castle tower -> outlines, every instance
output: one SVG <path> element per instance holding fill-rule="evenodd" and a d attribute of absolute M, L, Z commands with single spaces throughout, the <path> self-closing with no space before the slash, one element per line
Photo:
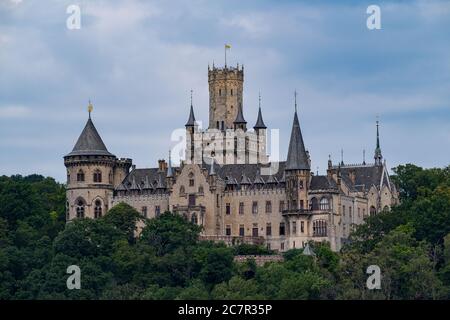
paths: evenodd
<path fill-rule="evenodd" d="M 192 90 L 191 93 L 191 101 L 190 112 L 188 120 L 186 124 L 185 123 L 186 133 L 186 162 L 189 163 L 195 163 L 196 157 L 195 159 L 196 153 L 196 148 L 195 150 L 196 140 L 196 135 L 198 131 L 198 125 L 195 119 L 193 107 L 192 102 Z"/>
<path fill-rule="evenodd" d="M 236 68 L 227 66 L 223 68 L 217 68 L 213 65 L 212 69 L 208 68 L 209 98 L 209 129 L 217 129 L 221 130 L 232 129 L 234 128 L 234 122 L 237 117 L 239 108 L 243 108 L 243 92 L 244 70 L 243 65 L 240 69 L 238 64 Z"/>
<path fill-rule="evenodd" d="M 89 102 L 89 117 L 85 126 L 72 151 L 64 157 L 64 163 L 67 169 L 67 213 L 66 220 L 69 221 L 75 218 L 98 218 L 105 214 L 110 207 L 115 183 L 114 176 L 125 176 L 131 165 L 131 159 L 122 159 L 118 160 L 115 155 L 111 154 L 107 149 L 96 129 L 91 118 L 92 105 Z"/>
<path fill-rule="evenodd" d="M 301 131 L 297 114 L 297 106 L 295 101 L 295 111 L 288 152 L 285 169 L 286 189 L 286 193 L 288 201 L 288 210 L 308 209 L 308 193 L 310 178 L 310 162 L 308 154 L 305 149 Z"/>
<path fill-rule="evenodd" d="M 268 161 L 266 151 L 266 130 L 267 128 L 263 120 L 261 109 L 261 95 L 259 95 L 259 107 L 257 120 L 255 126 L 253 127 L 255 131 L 256 135 L 256 139 L 257 151 L 256 159 L 257 163 L 265 163 Z"/>

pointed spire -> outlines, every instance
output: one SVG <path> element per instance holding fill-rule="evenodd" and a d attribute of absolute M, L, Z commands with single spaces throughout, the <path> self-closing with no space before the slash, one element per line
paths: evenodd
<path fill-rule="evenodd" d="M 261 94 L 259 94 L 259 107 L 257 121 L 254 127 L 255 131 L 257 129 L 265 129 L 267 128 L 264 122 L 262 117 L 261 106 Z"/>
<path fill-rule="evenodd" d="M 294 119 L 291 134 L 286 164 L 285 170 L 310 170 L 310 167 L 308 159 L 308 155 L 305 149 L 301 131 L 297 114 L 297 109 L 294 114 Z M 296 91 L 295 93 L 295 108 L 296 106 Z"/>
<path fill-rule="evenodd" d="M 167 173 L 167 177 L 173 177 L 173 172 L 171 162 L 171 152 L 169 149 L 169 157 L 168 166 Z"/>
<path fill-rule="evenodd" d="M 340 165 L 342 165 L 343 167 L 344 163 L 344 151 L 342 147 L 341 149 L 341 160 Z"/>
<path fill-rule="evenodd" d="M 190 112 L 188 121 L 185 126 L 188 127 L 196 126 L 196 122 L 194 114 L 192 96 L 193 90 L 191 90 L 191 99 Z"/>
<path fill-rule="evenodd" d="M 240 104 L 238 108 L 238 112 L 236 118 L 234 122 L 234 124 L 245 124 L 247 123 L 244 118 L 243 116 L 242 105 Z"/>
<path fill-rule="evenodd" d="M 367 164 L 366 163 L 365 158 L 365 149 L 363 149 L 363 165 Z"/>
<path fill-rule="evenodd" d="M 376 137 L 376 147 L 374 157 L 375 161 L 375 165 L 381 165 L 382 163 L 382 159 L 383 159 L 380 146 L 379 135 L 379 122 L 377 118 L 376 125 L 377 130 Z"/>
<path fill-rule="evenodd" d="M 89 117 L 86 124 L 75 145 L 72 151 L 66 156 L 83 155 L 102 155 L 113 156 L 107 149 L 99 134 L 94 125 L 90 116 L 92 109 L 92 105 L 90 102 L 88 108 L 89 113 Z"/>

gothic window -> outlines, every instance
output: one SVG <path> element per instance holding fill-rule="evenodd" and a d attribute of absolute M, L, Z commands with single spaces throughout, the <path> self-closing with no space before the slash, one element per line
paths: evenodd
<path fill-rule="evenodd" d="M 228 225 L 226 227 L 226 236 L 231 236 L 231 227 L 232 226 Z"/>
<path fill-rule="evenodd" d="M 70 183 L 70 173 L 68 169 L 67 172 L 67 183 Z"/>
<path fill-rule="evenodd" d="M 231 96 L 233 96 L 233 89 L 231 89 L 230 92 Z"/>
<path fill-rule="evenodd" d="M 179 192 L 180 196 L 184 196 L 185 194 L 185 190 L 184 186 L 181 186 Z"/>
<path fill-rule="evenodd" d="M 292 234 L 295 235 L 297 234 L 297 226 L 296 221 L 293 221 L 292 224 Z"/>
<path fill-rule="evenodd" d="M 245 230 L 244 225 L 240 225 L 239 230 L 239 236 L 242 236 L 242 238 L 245 234 Z"/>
<path fill-rule="evenodd" d="M 265 210 L 266 208 L 266 213 L 271 213 L 272 211 L 272 206 L 271 201 L 266 201 Z"/>
<path fill-rule="evenodd" d="M 252 208 L 252 212 L 253 214 L 257 214 L 258 212 L 258 203 L 257 201 L 253 201 Z"/>
<path fill-rule="evenodd" d="M 376 213 L 376 208 L 373 206 L 371 206 L 370 209 L 370 215 L 375 215 Z"/>
<path fill-rule="evenodd" d="M 299 183 L 299 189 L 303 189 L 303 180 L 300 180 Z"/>
<path fill-rule="evenodd" d="M 85 180 L 85 178 L 83 170 L 80 169 L 77 174 L 77 182 L 84 182 Z"/>
<path fill-rule="evenodd" d="M 109 184 L 113 184 L 113 174 L 111 170 L 109 173 Z"/>
<path fill-rule="evenodd" d="M 270 236 L 272 235 L 271 224 L 272 223 L 267 223 L 266 226 L 266 236 Z"/>
<path fill-rule="evenodd" d="M 205 193 L 204 192 L 204 190 L 203 186 L 200 186 L 198 189 L 198 193 L 201 194 Z"/>
<path fill-rule="evenodd" d="M 383 211 L 387 212 L 387 211 L 391 210 L 388 208 L 390 207 L 386 205 L 383 209 Z"/>
<path fill-rule="evenodd" d="M 303 233 L 304 233 L 304 221 L 301 221 L 300 228 L 300 232 Z"/>
<path fill-rule="evenodd" d="M 196 204 L 196 196 L 194 194 L 190 194 L 189 197 L 189 206 L 195 206 Z"/>
<path fill-rule="evenodd" d="M 303 211 L 304 207 L 304 200 L 300 200 L 300 209 L 302 209 Z"/>
<path fill-rule="evenodd" d="M 253 224 L 252 232 L 252 236 L 254 237 L 258 237 L 258 226 L 257 224 Z"/>
<path fill-rule="evenodd" d="M 320 210 L 328 210 L 330 209 L 329 200 L 328 198 L 324 197 L 322 199 L 321 197 L 320 204 Z"/>
<path fill-rule="evenodd" d="M 83 200 L 81 199 L 77 201 L 76 206 L 76 210 L 77 218 L 84 218 L 85 214 L 85 204 Z"/>
<path fill-rule="evenodd" d="M 317 198 L 313 197 L 312 199 L 311 197 L 310 204 L 311 210 L 318 210 L 319 208 L 319 206 Z"/>
<path fill-rule="evenodd" d="M 94 211 L 94 217 L 96 218 L 100 218 L 102 215 L 102 204 L 100 200 L 96 200 L 95 202 Z"/>
<path fill-rule="evenodd" d="M 161 212 L 160 206 L 158 205 L 156 205 L 155 208 L 155 217 L 159 217 L 159 216 Z"/>
<path fill-rule="evenodd" d="M 197 214 L 194 212 L 191 217 L 191 222 L 194 224 L 198 224 L 198 221 Z"/>
<path fill-rule="evenodd" d="M 280 201 L 279 204 L 279 210 L 280 214 L 285 208 L 284 207 L 284 201 Z"/>
<path fill-rule="evenodd" d="M 313 236 L 315 236 L 322 237 L 327 236 L 327 221 L 323 220 L 317 220 L 313 222 Z"/>
<path fill-rule="evenodd" d="M 230 203 L 226 203 L 226 214 L 229 215 L 231 214 L 231 210 Z"/>
<path fill-rule="evenodd" d="M 283 222 L 281 222 L 279 228 L 279 234 L 280 236 L 284 236 L 285 234 L 285 223 Z"/>
<path fill-rule="evenodd" d="M 99 183 L 102 182 L 102 175 L 100 170 L 98 169 L 97 168 L 94 172 L 93 176 L 93 180 L 95 183 Z"/>
<path fill-rule="evenodd" d="M 244 214 L 244 204 L 245 203 L 241 202 L 239 204 L 239 214 L 242 215 Z"/>
<path fill-rule="evenodd" d="M 141 212 L 144 217 L 147 218 L 148 213 L 147 212 L 147 206 L 143 206 L 141 209 Z"/>
<path fill-rule="evenodd" d="M 222 92 L 221 89 L 219 89 L 219 95 L 220 97 Z"/>

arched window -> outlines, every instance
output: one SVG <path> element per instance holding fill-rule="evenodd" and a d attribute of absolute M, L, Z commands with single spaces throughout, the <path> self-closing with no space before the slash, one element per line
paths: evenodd
<path fill-rule="evenodd" d="M 109 173 L 109 184 L 113 184 L 113 174 L 111 170 Z"/>
<path fill-rule="evenodd" d="M 371 206 L 370 209 L 370 215 L 375 215 L 376 213 L 376 208 L 373 206 Z"/>
<path fill-rule="evenodd" d="M 179 191 L 180 195 L 180 196 L 184 196 L 185 194 L 185 187 L 183 186 L 181 186 Z"/>
<path fill-rule="evenodd" d="M 69 185 L 70 181 L 70 172 L 71 171 L 67 170 L 67 182 Z"/>
<path fill-rule="evenodd" d="M 318 210 L 319 208 L 319 204 L 317 198 L 313 197 L 312 199 L 311 197 L 310 204 L 310 209 L 313 210 Z"/>
<path fill-rule="evenodd" d="M 385 211 L 386 212 L 390 210 L 389 206 L 386 205 L 383 209 L 383 211 Z"/>
<path fill-rule="evenodd" d="M 199 194 L 203 194 L 204 193 L 204 189 L 203 186 L 199 186 L 198 191 Z"/>
<path fill-rule="evenodd" d="M 329 199 L 325 197 L 323 197 L 322 199 L 321 197 L 320 204 L 320 210 L 329 210 L 330 208 L 330 206 Z"/>
<path fill-rule="evenodd" d="M 83 170 L 80 169 L 77 174 L 77 182 L 84 182 L 85 180 L 85 176 Z"/>
<path fill-rule="evenodd" d="M 93 180 L 95 183 L 99 183 L 102 182 L 102 175 L 100 170 L 98 169 L 97 168 L 94 172 L 93 176 Z"/>
<path fill-rule="evenodd" d="M 76 204 L 76 212 L 77 218 L 84 218 L 85 214 L 85 204 L 83 200 L 81 199 L 79 199 Z"/>
<path fill-rule="evenodd" d="M 66 220 L 67 222 L 70 218 L 70 206 L 68 201 L 66 201 Z"/>
<path fill-rule="evenodd" d="M 95 202 L 94 213 L 94 217 L 96 218 L 100 218 L 102 215 L 102 204 L 100 200 L 96 200 Z"/>
<path fill-rule="evenodd" d="M 198 218 L 196 213 L 193 213 L 191 217 L 191 222 L 194 224 L 198 224 Z"/>

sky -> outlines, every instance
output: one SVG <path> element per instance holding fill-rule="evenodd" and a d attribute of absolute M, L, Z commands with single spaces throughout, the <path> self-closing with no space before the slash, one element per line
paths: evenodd
<path fill-rule="evenodd" d="M 243 110 L 249 128 L 256 123 L 259 91 L 264 120 L 269 129 L 280 129 L 280 158 L 285 160 L 294 112 L 294 90 L 298 92 L 298 112 L 304 140 L 312 161 L 312 170 L 325 173 L 329 154 L 335 163 L 340 161 L 342 148 L 345 163 L 361 163 L 365 149 L 367 162 L 373 161 L 376 133 L 375 121 L 379 116 L 382 153 L 390 168 L 407 163 L 428 167 L 442 167 L 450 164 L 450 1 L 294 1 L 234 0 L 218 1 L 196 0 L 187 1 L 93 0 L 0 0 L 0 175 L 39 173 L 63 181 L 66 175 L 62 157 L 71 151 L 88 118 L 87 105 L 90 98 L 94 106 L 92 118 L 109 151 L 120 157 L 132 158 L 137 167 L 156 167 L 158 159 L 167 158 L 169 149 L 180 143 L 171 139 L 174 130 L 183 128 L 188 118 L 191 89 L 196 119 L 208 122 L 208 64 L 222 66 L 224 62 L 224 44 L 231 44 L 226 58 L 229 65 L 243 64 L 245 69 Z M 379 5 L 381 12 L 381 29 L 369 30 L 366 23 L 368 5 Z M 81 29 L 67 29 L 66 21 L 71 14 L 66 12 L 69 5 L 78 5 L 81 11 Z"/>

